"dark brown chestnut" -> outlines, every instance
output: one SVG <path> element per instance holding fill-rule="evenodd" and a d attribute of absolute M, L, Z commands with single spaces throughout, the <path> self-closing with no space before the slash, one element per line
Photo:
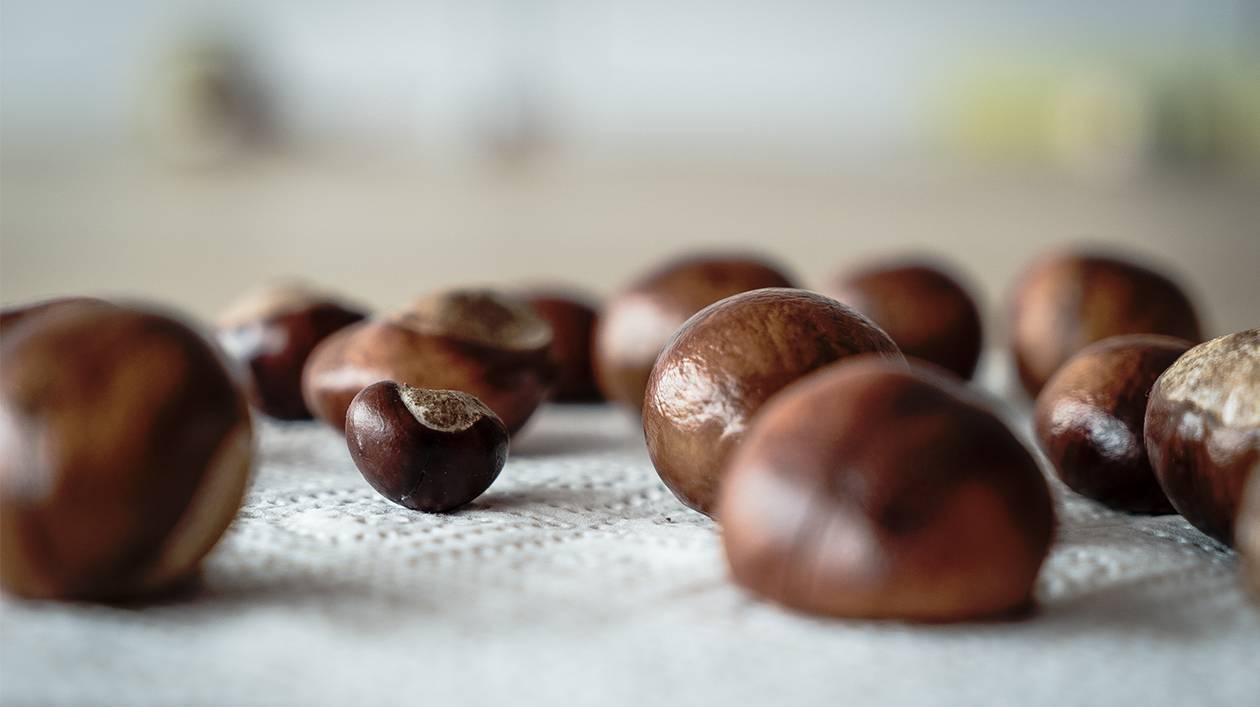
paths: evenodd
<path fill-rule="evenodd" d="M 347 408 L 356 394 L 371 383 L 391 379 L 423 388 L 466 392 L 482 401 L 500 417 L 512 434 L 521 428 L 546 396 L 554 370 L 548 354 L 552 336 L 549 325 L 527 304 L 521 300 L 486 290 L 453 290 L 425 297 L 385 317 L 354 324 L 331 335 L 312 352 L 303 373 L 303 395 L 309 409 L 318 418 L 339 429 L 344 429 Z"/>
<path fill-rule="evenodd" d="M 892 339 L 907 357 L 921 359 L 945 369 L 965 380 L 972 378 L 982 349 L 983 334 L 980 314 L 974 299 L 964 286 L 942 266 L 923 262 L 898 262 L 876 264 L 835 278 L 821 291 L 858 310 L 879 325 Z"/>
<path fill-rule="evenodd" d="M 1251 472 L 1236 526 L 1235 535 L 1237 546 L 1242 558 L 1244 579 L 1253 596 L 1260 602 L 1260 464 Z"/>
<path fill-rule="evenodd" d="M 904 359 L 885 332 L 850 308 L 818 293 L 788 288 L 768 288 L 732 296 L 705 308 L 688 320 L 665 347 L 652 371 L 643 408 L 643 422 L 649 454 L 663 482 L 685 505 L 711 516 L 726 459 L 742 438 L 749 421 L 768 398 L 800 377 L 837 360 L 861 354 L 878 354 L 904 364 Z"/>
<path fill-rule="evenodd" d="M 303 366 L 315 346 L 332 333 L 365 318 L 364 313 L 306 287 L 290 285 L 265 289 L 247 297 L 228 310 L 219 320 L 216 334 L 220 344 L 237 365 L 242 385 L 251 404 L 266 415 L 282 420 L 310 420 L 311 415 L 302 398 L 301 381 Z"/>
<path fill-rule="evenodd" d="M 233 519 L 241 503 L 252 459 L 252 431 L 248 407 L 215 349 L 188 326 L 168 316 L 137 308 L 96 303 L 63 304 L 13 329 L 0 346 L 0 583 L 7 591 L 27 597 L 86 600 L 138 599 L 184 584 Z"/>
<path fill-rule="evenodd" d="M 1038 396 L 1034 415 L 1036 436 L 1060 479 L 1074 491 L 1118 510 L 1140 513 L 1174 513 L 1152 470 L 1145 450 L 1144 423 L 1148 395 L 1156 379 L 1193 345 L 1186 340 L 1154 335 L 1127 335 L 1104 339 L 1078 352 L 1057 371 Z"/>
<path fill-rule="evenodd" d="M 1227 544 L 1232 544 L 1234 525 L 1247 478 L 1260 464 L 1260 329 L 1252 329 L 1214 339 L 1190 349 L 1161 375 L 1151 390 L 1145 417 L 1145 446 L 1157 478 L 1173 507 L 1199 530 Z"/>
<path fill-rule="evenodd" d="M 983 401 L 950 378 L 867 357 L 830 366 L 791 385 L 773 398 L 760 413 L 730 463 L 719 504 L 724 549 L 735 581 L 758 595 L 802 611 L 829 616 L 938 622 L 1005 616 L 1030 606 L 1034 583 L 1051 544 L 1055 522 L 1050 493 L 1032 455 Z"/>
<path fill-rule="evenodd" d="M 1198 343 L 1201 339 L 1199 318 L 1188 296 L 1173 280 L 1144 266 L 1118 257 L 1088 253 L 1057 253 L 1036 262 L 1019 280 L 1012 299 L 1009 328 L 1010 342 L 1020 378 L 1026 391 L 1035 397 L 1053 373 L 1072 355 L 1091 343 L 1116 335 L 1146 333 L 1172 336 Z"/>
<path fill-rule="evenodd" d="M 674 332 L 690 317 L 704 307 L 728 296 L 751 290 L 770 287 L 791 287 L 792 283 L 779 269 L 763 260 L 748 256 L 715 254 L 690 256 L 672 261 L 642 278 L 607 302 L 596 329 L 594 349 L 595 374 L 600 387 L 606 397 L 636 411 L 641 409 L 649 375 L 658 355 Z"/>
<path fill-rule="evenodd" d="M 552 328 L 551 357 L 556 366 L 556 375 L 549 398 L 557 402 L 601 402 L 603 397 L 595 381 L 592 362 L 593 335 L 598 316 L 597 311 L 587 299 L 579 295 L 553 289 L 525 291 L 522 296 Z"/>
<path fill-rule="evenodd" d="M 484 493 L 498 476 L 507 458 L 509 433 L 499 417 L 475 397 L 459 391 L 422 389 L 386 380 L 367 386 L 354 397 L 347 414 L 346 437 L 350 455 L 368 483 L 390 501 L 411 509 L 428 512 L 444 512 L 463 506 Z"/>

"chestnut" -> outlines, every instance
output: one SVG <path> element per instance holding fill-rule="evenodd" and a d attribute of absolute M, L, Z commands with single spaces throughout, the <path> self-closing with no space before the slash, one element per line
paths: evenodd
<path fill-rule="evenodd" d="M 551 326 L 553 337 L 550 353 L 557 370 L 549 398 L 561 403 L 599 402 L 604 399 L 595 381 L 591 358 L 593 335 L 598 316 L 595 307 L 584 297 L 563 291 L 550 289 L 537 289 L 524 292 L 521 297 Z"/>
<path fill-rule="evenodd" d="M 524 301 L 487 290 L 452 290 L 427 296 L 389 315 L 351 325 L 329 336 L 311 353 L 303 374 L 303 397 L 314 416 L 339 429 L 344 429 L 346 412 L 353 397 L 370 384 L 384 380 L 396 380 L 423 388 L 458 390 L 475 396 L 497 413 L 512 434 L 519 430 L 546 396 L 554 371 L 548 355 L 552 337 L 549 325 Z"/>
<path fill-rule="evenodd" d="M 1191 348 L 1158 378 L 1151 390 L 1146 412 L 1144 434 L 1147 453 L 1159 483 L 1174 508 L 1195 527 L 1226 544 L 1232 544 L 1234 525 L 1247 478 L 1260 464 L 1260 329 L 1252 329 L 1220 337 Z"/>
<path fill-rule="evenodd" d="M 83 304 L 87 303 L 106 304 L 108 302 L 96 298 L 77 296 L 68 296 L 45 299 L 20 305 L 7 306 L 0 310 L 0 333 L 7 334 L 10 328 L 21 321 L 27 321 L 37 316 L 47 313 L 67 304 Z"/>
<path fill-rule="evenodd" d="M 983 335 L 980 313 L 973 297 L 957 278 L 938 265 L 914 261 L 880 263 L 835 278 L 820 291 L 858 310 L 879 325 L 892 339 L 906 356 L 934 364 L 968 381 L 973 375 L 982 349 Z"/>
<path fill-rule="evenodd" d="M 1255 599 L 1260 600 L 1260 467 L 1253 469 L 1244 496 L 1235 531 L 1236 543 L 1242 558 L 1244 578 Z"/>
<path fill-rule="evenodd" d="M 675 260 L 648 274 L 608 301 L 596 328 L 594 348 L 595 373 L 600 388 L 606 397 L 636 411 L 641 409 L 649 375 L 658 355 L 674 332 L 690 317 L 704 307 L 728 296 L 751 290 L 769 287 L 791 287 L 792 283 L 778 268 L 760 259 L 750 256 L 713 254 L 689 256 Z"/>
<path fill-rule="evenodd" d="M 734 580 L 751 592 L 797 610 L 827 616 L 936 622 L 959 621 L 1009 615 L 1030 607 L 1034 583 L 1052 542 L 1055 520 L 1050 492 L 1033 456 L 984 402 L 950 377 L 868 357 L 836 364 L 799 380 L 774 397 L 758 415 L 729 465 L 718 504 L 725 553 Z"/>
<path fill-rule="evenodd" d="M 0 529 L 0 585 L 13 594 L 36 598 L 113 601 L 142 598 L 179 586 L 194 575 L 201 560 L 232 521 L 242 501 L 252 459 L 252 429 L 248 407 L 217 352 L 205 339 L 177 319 L 145 309 L 96 303 L 65 303 L 14 329 L 0 344 Z"/>
<path fill-rule="evenodd" d="M 793 381 L 834 361 L 860 354 L 878 354 L 904 364 L 904 359 L 893 342 L 882 330 L 849 307 L 815 292 L 785 288 L 767 288 L 728 297 L 700 311 L 684 324 L 662 352 L 651 373 L 643 409 L 643 424 L 650 457 L 662 481 L 685 505 L 711 516 L 726 458 L 741 440 L 749 421 L 767 399 Z"/>
<path fill-rule="evenodd" d="M 507 458 L 508 432 L 500 418 L 475 397 L 459 391 L 423 389 L 383 380 L 361 390 L 350 403 L 346 421 L 346 440 L 352 459 L 368 483 L 387 499 L 410 509 L 428 512 L 448 511 L 468 503 L 480 496 L 496 480 Z"/>
<path fill-rule="evenodd" d="M 227 311 L 219 320 L 216 334 L 220 345 L 238 364 L 242 385 L 249 401 L 255 408 L 273 418 L 284 420 L 306 420 L 312 417 L 302 398 L 301 377 L 306 360 L 317 344 L 335 331 L 364 319 L 366 314 L 303 286 L 290 285 L 270 288 L 249 295 Z"/>
<path fill-rule="evenodd" d="M 1070 252 L 1053 254 L 1035 263 L 1019 280 L 1012 299 L 1009 328 L 1010 342 L 1021 382 L 1029 395 L 1035 397 L 1053 373 L 1072 355 L 1089 344 L 1111 336 L 1144 333 L 1168 335 L 1198 343 L 1201 339 L 1199 318 L 1187 294 L 1171 279 L 1142 265 L 1109 255 Z"/>
<path fill-rule="evenodd" d="M 1145 448 L 1144 425 L 1148 394 L 1157 377 L 1193 345 L 1185 340 L 1155 335 L 1127 335 L 1104 339 L 1078 352 L 1057 371 L 1037 397 L 1034 419 L 1037 440 L 1060 478 L 1072 490 L 1118 510 L 1139 513 L 1174 513 L 1152 470 Z"/>

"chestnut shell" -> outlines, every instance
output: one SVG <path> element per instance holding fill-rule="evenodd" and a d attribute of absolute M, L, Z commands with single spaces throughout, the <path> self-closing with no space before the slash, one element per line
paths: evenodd
<path fill-rule="evenodd" d="M 652 272 L 609 300 L 602 311 L 596 330 L 594 348 L 595 373 L 600 388 L 606 397 L 636 411 L 641 410 L 648 380 L 657 357 L 675 331 L 690 317 L 703 308 L 728 296 L 760 288 L 791 287 L 793 283 L 777 268 L 760 258 L 738 255 L 707 254 L 691 256 L 675 260 Z"/>
<path fill-rule="evenodd" d="M 1145 444 L 1150 461 L 1163 490 L 1175 509 L 1199 530 L 1230 545 L 1245 481 L 1260 464 L 1260 328 L 1220 337 L 1191 348 L 1159 377 L 1151 391 L 1145 418 Z"/>
<path fill-rule="evenodd" d="M 719 504 L 725 552 L 735 581 L 756 594 L 800 611 L 831 616 L 922 621 L 955 621 L 1007 615 L 1029 606 L 1038 571 L 1050 548 L 1055 524 L 1050 492 L 1033 456 L 987 406 L 950 378 L 869 358 L 832 365 L 791 385 L 766 404 L 731 461 Z"/>
<path fill-rule="evenodd" d="M 429 512 L 444 512 L 463 506 L 480 496 L 497 478 L 506 461 L 508 450 L 508 433 L 501 420 L 478 400 L 458 391 L 415 390 L 387 380 L 366 387 L 354 398 L 347 413 L 346 436 L 350 455 L 368 483 L 389 500 L 410 509 Z M 426 406 L 427 416 L 415 413 L 403 399 L 406 394 Z"/>
<path fill-rule="evenodd" d="M 686 506 L 711 515 L 726 458 L 739 443 L 749 421 L 768 398 L 799 377 L 841 359 L 862 354 L 876 354 L 905 363 L 896 346 L 882 330 L 850 308 L 818 293 L 788 288 L 768 288 L 731 296 L 700 311 L 681 327 L 663 351 L 652 371 L 643 410 L 643 422 L 649 454 L 663 482 Z"/>
<path fill-rule="evenodd" d="M 1186 340 L 1154 335 L 1130 335 L 1107 338 L 1078 352 L 1054 374 L 1037 398 L 1034 420 L 1037 439 L 1061 480 L 1074 491 L 1118 510 L 1139 513 L 1170 513 L 1174 511 L 1153 472 L 1145 449 L 1144 426 L 1148 395 L 1157 378 L 1193 345 Z"/>
<path fill-rule="evenodd" d="M 332 333 L 364 319 L 366 314 L 327 299 L 311 299 L 276 310 L 259 312 L 257 316 L 220 327 L 216 337 L 224 349 L 243 368 L 242 385 L 252 406 L 271 417 L 282 420 L 305 420 L 313 417 L 302 397 L 301 382 L 304 365 L 314 348 Z"/>
<path fill-rule="evenodd" d="M 1010 343 L 1022 385 L 1034 397 L 1058 368 L 1075 353 L 1091 343 L 1116 335 L 1145 333 L 1166 335 L 1197 342 L 1201 340 L 1200 320 L 1188 296 L 1171 278 L 1146 267 L 1114 256 L 1088 253 L 1054 254 L 1035 263 L 1020 279 L 1013 297 L 1010 313 Z"/>
<path fill-rule="evenodd" d="M 595 379 L 592 358 L 594 332 L 598 318 L 597 310 L 581 296 L 550 290 L 526 291 L 522 296 L 551 326 L 553 337 L 550 353 L 557 370 L 551 389 L 550 399 L 561 403 L 582 403 L 599 402 L 604 399 Z"/>
<path fill-rule="evenodd" d="M 547 352 L 551 342 L 550 327 L 522 302 L 491 293 L 473 291 L 456 294 L 473 300 L 471 308 L 459 306 L 435 313 L 424 310 L 430 305 L 421 303 L 384 318 L 365 321 L 339 330 L 319 344 L 308 360 L 303 376 L 303 396 L 313 415 L 338 429 L 344 429 L 346 412 L 353 397 L 370 384 L 387 379 L 421 388 L 464 391 L 482 401 L 501 418 L 511 434 L 519 430 L 545 398 L 555 370 Z M 521 345 L 510 345 L 496 340 L 521 312 L 518 307 L 529 312 L 527 326 L 532 330 Z M 482 316 L 478 302 L 483 302 L 490 311 Z"/>
<path fill-rule="evenodd" d="M 972 378 L 982 350 L 983 334 L 980 313 L 973 297 L 957 278 L 940 266 L 915 262 L 899 262 L 872 266 L 836 278 L 822 291 L 838 300 L 853 307 L 879 325 L 899 347 L 904 355 L 934 364 L 966 380 Z"/>
<path fill-rule="evenodd" d="M 186 581 L 232 520 L 241 504 L 252 456 L 252 431 L 248 408 L 216 351 L 194 330 L 166 315 L 136 308 L 97 303 L 66 303 L 14 328 L 0 347 L 0 439 L 0 582 L 6 590 L 27 597 L 90 600 L 131 600 L 168 590 Z"/>

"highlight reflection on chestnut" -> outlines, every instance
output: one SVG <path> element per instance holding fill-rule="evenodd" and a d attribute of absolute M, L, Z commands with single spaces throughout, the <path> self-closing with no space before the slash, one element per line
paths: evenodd
<path fill-rule="evenodd" d="M 352 458 L 366 480 L 382 495 L 401 506 L 420 511 L 439 512 L 455 509 L 476 499 L 495 481 L 505 463 L 508 451 L 508 431 L 498 416 L 473 396 L 458 391 L 421 389 L 384 380 L 364 388 L 353 400 L 347 413 L 346 440 Z"/>
<path fill-rule="evenodd" d="M 610 299 L 601 314 L 596 333 L 594 355 L 597 380 L 606 397 L 636 411 L 642 408 L 647 382 L 658 355 L 674 333 L 688 318 L 703 308 L 728 296 L 760 288 L 793 286 L 789 279 L 776 267 L 761 259 L 741 255 L 707 254 L 677 259 L 650 273 Z"/>
<path fill-rule="evenodd" d="M 1144 425 L 1148 395 L 1157 378 L 1193 345 L 1185 340 L 1155 335 L 1131 335 L 1108 338 L 1084 348 L 1060 368 L 1038 395 L 1034 420 L 1037 438 L 1060 479 L 1074 491 L 1118 510 L 1141 513 L 1170 513 L 1174 511 L 1152 470 L 1145 448 Z"/>
<path fill-rule="evenodd" d="M 1024 389 L 1034 397 L 1058 368 L 1071 356 L 1089 344 L 1112 336 L 1145 333 L 1172 336 L 1198 343 L 1202 339 L 1199 318 L 1189 298 L 1179 285 L 1166 276 L 1137 263 L 1107 255 L 1071 252 L 1054 254 L 1037 262 L 1020 277 L 1013 298 L 1010 313 L 1010 343 Z"/>
<path fill-rule="evenodd" d="M 1145 446 L 1157 478 L 1174 508 L 1198 529 L 1227 544 L 1232 544 L 1234 527 L 1246 480 L 1260 464 L 1260 329 L 1253 329 L 1210 340 L 1189 350 L 1162 374 L 1151 390 L 1145 418 Z"/>
<path fill-rule="evenodd" d="M 742 439 L 746 426 L 765 401 L 789 383 L 834 361 L 862 354 L 875 354 L 904 364 L 904 359 L 885 332 L 848 307 L 818 293 L 788 288 L 768 288 L 731 296 L 700 311 L 683 325 L 660 356 L 651 374 L 643 410 L 643 422 L 649 454 L 661 479 L 683 503 L 702 513 L 712 514 L 726 458 Z"/>
<path fill-rule="evenodd" d="M 829 616 L 940 622 L 1009 615 L 1030 605 L 1034 583 L 1051 544 L 1055 521 L 1049 490 L 1032 455 L 985 404 L 950 378 L 868 357 L 832 365 L 787 387 L 764 407 L 730 462 L 719 503 L 724 548 L 735 581 L 758 595 L 799 610 Z"/>

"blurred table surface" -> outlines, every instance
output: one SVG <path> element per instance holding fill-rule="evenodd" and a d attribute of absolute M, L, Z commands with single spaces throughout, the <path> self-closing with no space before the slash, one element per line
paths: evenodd
<path fill-rule="evenodd" d="M 980 165 L 893 156 L 877 163 L 644 155 L 578 156 L 512 167 L 436 161 L 376 152 L 279 154 L 195 171 L 167 168 L 129 153 L 74 151 L 34 154 L 7 147 L 0 157 L 0 298 L 5 303 L 58 294 L 120 294 L 155 299 L 207 321 L 248 290 L 268 280 L 303 277 L 372 307 L 392 307 L 435 288 L 471 284 L 563 283 L 606 295 L 680 251 L 717 247 L 758 251 L 779 260 L 805 286 L 817 286 L 833 273 L 887 255 L 930 255 L 952 264 L 976 290 L 998 342 L 1004 299 L 1018 273 L 1045 250 L 1069 244 L 1097 244 L 1135 254 L 1180 278 L 1194 295 L 1214 336 L 1260 324 L 1260 173 L 1142 174 L 1113 181 L 1090 180 L 1031 167 Z"/>
<path fill-rule="evenodd" d="M 1231 705 L 1253 704 L 1260 693 L 1260 610 L 1241 593 L 1236 557 L 1175 517 L 1137 517 L 1114 513 L 1056 487 L 1060 535 L 1038 583 L 1039 610 L 1018 621 L 929 626 L 810 618 L 756 600 L 729 582 L 714 522 L 681 506 L 655 477 L 635 422 L 612 408 L 549 406 L 517 438 L 507 467 L 493 489 L 466 509 L 445 516 L 407 512 L 377 495 L 357 473 L 338 434 L 315 424 L 261 423 L 260 466 L 240 516 L 207 561 L 199 590 L 150 606 L 121 607 L 0 600 L 0 703 L 9 704 L 121 705 L 572 704 L 627 705 L 670 704 Z M 992 356 L 985 363 L 986 388 L 1005 390 L 1004 367 Z M 1017 427 L 1027 428 L 1026 413 L 1008 405 Z"/>

